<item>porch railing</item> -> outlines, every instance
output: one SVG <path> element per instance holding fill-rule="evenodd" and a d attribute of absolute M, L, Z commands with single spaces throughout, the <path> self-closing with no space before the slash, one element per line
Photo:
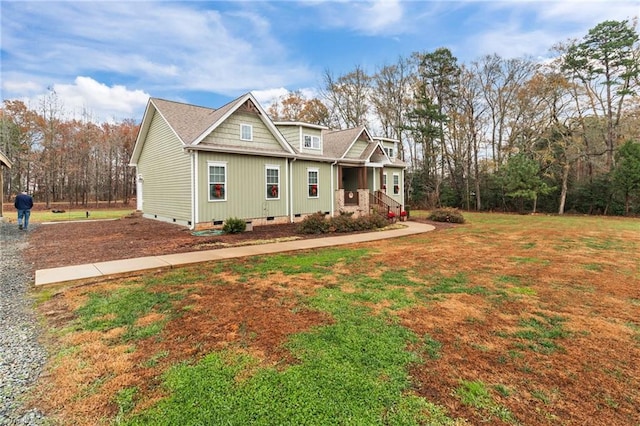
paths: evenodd
<path fill-rule="evenodd" d="M 401 209 L 401 204 L 385 193 L 379 190 L 370 193 L 370 205 L 373 210 L 382 215 L 387 216 L 390 212 L 394 213 L 396 217 L 400 217 Z"/>

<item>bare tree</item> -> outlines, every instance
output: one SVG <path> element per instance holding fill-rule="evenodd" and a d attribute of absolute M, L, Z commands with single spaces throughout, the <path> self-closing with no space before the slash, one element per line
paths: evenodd
<path fill-rule="evenodd" d="M 339 128 L 350 128 L 368 124 L 367 115 L 369 111 L 369 105 L 368 101 L 369 97 L 371 78 L 361 67 L 357 66 L 354 70 L 337 78 L 335 78 L 331 72 L 327 70 L 324 75 L 324 86 L 321 92 L 328 107 L 330 112 L 331 121 Z"/>

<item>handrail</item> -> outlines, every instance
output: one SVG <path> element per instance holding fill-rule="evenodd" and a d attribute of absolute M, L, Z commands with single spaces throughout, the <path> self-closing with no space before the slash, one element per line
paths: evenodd
<path fill-rule="evenodd" d="M 377 212 L 382 214 L 387 215 L 392 211 L 396 217 L 400 217 L 401 211 L 401 204 L 385 193 L 377 189 L 374 193 L 370 193 L 370 204 L 375 208 Z"/>

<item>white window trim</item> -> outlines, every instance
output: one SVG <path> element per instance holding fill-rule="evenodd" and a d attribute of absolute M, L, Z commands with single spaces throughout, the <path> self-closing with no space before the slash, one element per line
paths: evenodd
<path fill-rule="evenodd" d="M 251 124 L 241 123 L 240 126 L 240 140 L 247 141 L 253 141 L 253 127 Z M 243 132 L 244 129 L 248 129 L 249 134 L 249 138 L 245 138 L 243 137 L 244 131 Z"/>
<path fill-rule="evenodd" d="M 394 189 L 393 191 L 393 195 L 398 195 L 401 193 L 400 178 L 400 174 L 398 173 L 393 173 L 393 185 L 395 188 L 397 182 L 398 190 L 397 194 Z"/>
<path fill-rule="evenodd" d="M 281 180 L 280 165 L 271 165 L 267 164 L 269 165 L 265 165 L 265 199 L 268 201 L 275 201 L 281 199 L 282 189 Z M 278 170 L 278 180 L 277 185 L 278 189 L 278 193 L 277 197 L 270 198 L 268 195 L 268 186 L 269 184 L 267 178 L 268 174 L 268 170 Z"/>
<path fill-rule="evenodd" d="M 307 171 L 307 197 L 310 198 L 314 199 L 319 198 L 320 188 L 320 184 L 319 169 L 317 168 L 308 168 Z M 315 183 L 317 191 L 315 196 L 311 195 L 309 195 L 309 188 L 312 184 L 309 180 L 309 173 L 311 172 L 315 172 L 317 177 L 317 182 Z"/>
<path fill-rule="evenodd" d="M 229 190 L 227 162 L 219 162 L 207 161 L 207 181 L 208 179 L 207 188 L 207 198 L 209 202 L 223 202 L 227 201 L 227 197 Z M 221 199 L 215 199 L 211 197 L 211 184 L 212 186 L 210 168 L 213 167 L 224 167 L 224 197 Z"/>
<path fill-rule="evenodd" d="M 320 136 L 313 135 L 309 134 L 303 134 L 302 139 L 303 149 L 321 150 L 322 146 L 322 141 Z M 311 139 L 311 146 L 306 147 L 305 142 L 305 138 L 308 137 Z M 314 147 L 313 144 L 314 139 L 317 139 L 317 147 Z"/>
<path fill-rule="evenodd" d="M 385 194 L 387 190 L 386 186 L 387 186 L 388 177 L 386 172 L 383 172 L 383 178 L 381 184 L 381 189 L 385 191 Z"/>

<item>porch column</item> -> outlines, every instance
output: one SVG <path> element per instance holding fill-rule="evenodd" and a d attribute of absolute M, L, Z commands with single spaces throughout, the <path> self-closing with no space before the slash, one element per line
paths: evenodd
<path fill-rule="evenodd" d="M 358 170 L 358 189 L 366 189 L 367 187 L 367 178 L 366 167 L 360 167 Z"/>

